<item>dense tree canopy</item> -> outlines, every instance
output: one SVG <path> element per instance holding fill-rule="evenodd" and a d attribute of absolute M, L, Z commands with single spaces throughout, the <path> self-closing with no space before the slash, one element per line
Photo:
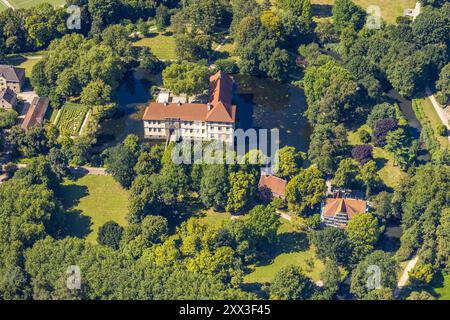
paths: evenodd
<path fill-rule="evenodd" d="M 321 173 L 314 167 L 310 167 L 310 168 L 303 170 L 289 181 L 286 188 L 286 198 L 289 208 L 295 212 L 304 214 L 315 208 L 316 205 L 319 204 L 326 191 L 325 181 L 322 177 Z"/>
<path fill-rule="evenodd" d="M 164 86 L 172 91 L 176 94 L 182 94 L 193 95 L 202 93 L 207 87 L 208 70 L 206 67 L 187 62 L 182 62 L 180 63 L 175 63 L 164 69 L 163 74 L 162 73 Z"/>

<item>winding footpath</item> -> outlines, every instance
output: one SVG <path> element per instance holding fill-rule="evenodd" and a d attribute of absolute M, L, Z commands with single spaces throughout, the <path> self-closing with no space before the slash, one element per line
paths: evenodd
<path fill-rule="evenodd" d="M 426 87 L 425 92 L 432 104 L 442 123 L 446 126 L 448 130 L 450 130 L 449 117 L 437 101 L 433 94 L 432 93 L 429 87 Z M 449 141 L 450 143 L 450 136 L 448 136 Z"/>
<path fill-rule="evenodd" d="M 397 287 L 394 293 L 394 297 L 398 297 L 404 287 L 406 286 L 409 279 L 409 273 L 416 265 L 419 259 L 419 255 L 415 255 L 411 260 L 409 260 L 398 282 Z"/>

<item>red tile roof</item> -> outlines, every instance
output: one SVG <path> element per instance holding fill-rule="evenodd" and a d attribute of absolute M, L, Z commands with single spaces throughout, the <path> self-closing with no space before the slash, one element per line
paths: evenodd
<path fill-rule="evenodd" d="M 49 104 L 49 99 L 45 97 L 35 97 L 32 102 L 24 119 L 21 126 L 23 130 L 27 131 L 32 127 L 37 124 L 42 124 L 47 109 Z"/>
<path fill-rule="evenodd" d="M 232 100 L 232 93 L 233 81 L 232 77 L 228 75 L 221 70 L 214 75 L 210 77 L 210 101 L 212 105 L 216 106 L 221 102 L 227 106 L 231 106 Z"/>
<path fill-rule="evenodd" d="M 362 200 L 353 199 L 345 198 L 327 198 L 324 205 L 323 212 L 323 216 L 328 217 L 334 217 L 339 213 L 343 213 L 347 214 L 348 218 L 350 219 L 357 214 L 366 212 L 367 205 L 366 201 Z"/>
<path fill-rule="evenodd" d="M 221 71 L 210 77 L 210 105 L 206 104 L 192 103 L 163 103 L 151 102 L 144 112 L 143 120 L 163 120 L 167 118 L 175 118 L 186 121 L 226 122 L 233 123 L 236 121 L 236 106 L 231 105 L 233 80 L 229 75 Z"/>
<path fill-rule="evenodd" d="M 267 175 L 263 173 L 260 178 L 259 182 L 258 187 L 261 193 L 265 193 L 270 192 L 272 196 L 280 197 L 284 198 L 285 191 L 287 183 L 287 181 L 278 177 L 271 175 Z"/>

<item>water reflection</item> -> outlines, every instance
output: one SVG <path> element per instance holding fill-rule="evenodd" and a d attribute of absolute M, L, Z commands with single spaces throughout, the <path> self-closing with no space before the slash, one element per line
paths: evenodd
<path fill-rule="evenodd" d="M 234 75 L 236 86 L 236 91 L 234 97 L 234 101 L 238 107 L 237 112 L 238 126 L 244 129 L 252 128 L 259 129 L 280 129 L 280 147 L 289 145 L 295 147 L 299 150 L 306 152 L 308 148 L 311 129 L 306 119 L 303 115 L 306 109 L 306 100 L 303 91 L 298 88 L 267 79 L 263 79 L 244 75 Z"/>
<path fill-rule="evenodd" d="M 295 147 L 299 150 L 306 152 L 309 144 L 309 138 L 311 130 L 303 114 L 306 108 L 306 101 L 302 90 L 298 88 L 271 80 L 242 75 L 234 75 L 236 86 L 234 101 L 238 106 L 237 110 L 238 127 L 245 129 L 251 128 L 280 129 L 280 146 L 290 145 Z M 139 72 L 127 75 L 124 82 L 120 87 L 117 94 L 119 113 L 114 118 L 103 121 L 100 126 L 97 147 L 103 149 L 123 140 L 129 134 L 135 134 L 144 139 L 143 124 L 141 120 L 145 108 L 150 99 L 150 88 L 152 84 L 148 76 Z M 149 142 L 151 143 L 159 143 L 161 140 Z"/>

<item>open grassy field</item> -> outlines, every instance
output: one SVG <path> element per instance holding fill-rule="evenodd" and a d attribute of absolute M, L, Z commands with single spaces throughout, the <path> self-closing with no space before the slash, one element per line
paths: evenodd
<path fill-rule="evenodd" d="M 211 208 L 205 211 L 200 212 L 200 215 L 199 220 L 203 223 L 210 226 L 219 227 L 225 222 L 230 220 L 231 216 L 231 214 L 227 212 L 218 212 Z"/>
<path fill-rule="evenodd" d="M 153 53 L 158 59 L 163 60 L 176 60 L 177 58 L 175 52 L 175 41 L 174 36 L 172 32 L 159 33 L 155 31 L 148 37 L 143 38 L 133 43 L 133 46 L 149 47 Z"/>
<path fill-rule="evenodd" d="M 354 0 L 352 1 L 366 10 L 368 6 L 373 5 L 379 6 L 381 10 L 381 15 L 383 19 L 390 23 L 394 23 L 396 18 L 403 15 L 404 9 L 413 8 L 415 7 L 415 0 Z M 312 0 L 311 3 L 317 5 L 332 5 L 334 2 L 334 0 Z"/>
<path fill-rule="evenodd" d="M 373 157 L 377 164 L 378 170 L 380 177 L 387 186 L 393 188 L 397 185 L 401 178 L 407 175 L 398 167 L 393 165 L 393 154 L 381 148 L 375 147 L 373 149 Z M 362 125 L 358 130 L 348 133 L 348 140 L 351 145 L 355 145 L 362 144 L 357 133 L 361 130 L 365 130 L 371 132 L 370 128 L 366 125 Z"/>
<path fill-rule="evenodd" d="M 88 241 L 95 242 L 97 237 L 98 228 L 106 222 L 112 220 L 122 225 L 126 225 L 126 217 L 129 192 L 121 187 L 111 176 L 91 175 L 86 175 L 74 181 L 70 180 L 65 181 L 60 192 L 64 206 L 67 211 L 73 218 L 74 223 L 70 225 L 72 229 L 70 233 L 79 237 L 85 237 Z"/>
<path fill-rule="evenodd" d="M 279 242 L 273 250 L 271 256 L 267 258 L 267 263 L 262 263 L 261 265 L 253 266 L 253 271 L 245 276 L 244 283 L 264 283 L 271 282 L 276 273 L 282 268 L 289 265 L 295 265 L 301 267 L 307 276 L 311 278 L 315 281 L 319 281 L 321 272 L 324 270 L 324 264 L 316 256 L 314 248 L 309 245 L 306 233 L 293 231 L 294 229 L 290 222 L 280 218 L 282 223 L 278 231 L 279 235 Z"/>
<path fill-rule="evenodd" d="M 0 12 L 7 9 L 8 8 L 4 3 L 0 1 Z"/>
<path fill-rule="evenodd" d="M 449 141 L 447 137 L 440 136 L 437 132 L 437 127 L 442 124 L 441 120 L 435 110 L 431 102 L 428 98 L 423 98 L 421 99 L 414 99 L 413 104 L 413 108 L 415 112 L 417 117 L 421 123 L 425 121 L 430 123 L 435 135 L 436 140 L 440 143 L 441 147 L 446 148 L 450 148 Z"/>
<path fill-rule="evenodd" d="M 42 3 L 49 3 L 55 6 L 62 6 L 67 2 L 64 0 L 9 0 L 9 1 L 14 7 L 19 8 L 29 8 L 38 5 Z"/>

